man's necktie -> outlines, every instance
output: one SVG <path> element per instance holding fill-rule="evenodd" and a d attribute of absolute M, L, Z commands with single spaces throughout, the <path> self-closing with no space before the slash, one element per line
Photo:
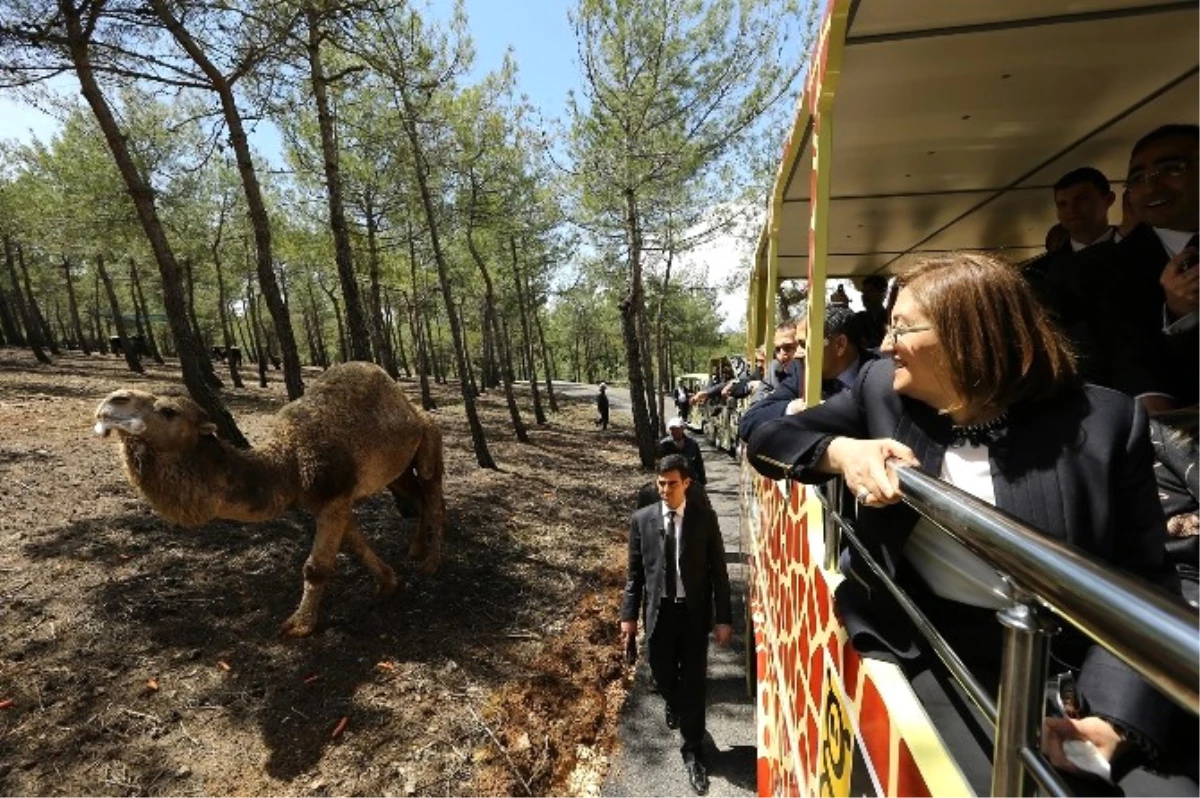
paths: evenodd
<path fill-rule="evenodd" d="M 664 552 L 665 586 L 665 597 L 670 600 L 675 600 L 677 591 L 676 584 L 676 542 L 675 527 L 676 511 L 669 511 L 667 527 L 665 531 Z"/>
<path fill-rule="evenodd" d="M 827 398 L 841 392 L 845 387 L 839 379 L 835 378 L 822 379 L 822 390 L 823 398 Z"/>

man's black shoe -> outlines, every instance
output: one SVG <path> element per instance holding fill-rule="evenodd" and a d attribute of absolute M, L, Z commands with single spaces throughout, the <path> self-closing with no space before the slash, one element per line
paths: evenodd
<path fill-rule="evenodd" d="M 677 713 L 668 705 L 665 707 L 665 721 L 668 728 L 672 730 L 678 729 L 680 721 Z"/>
<path fill-rule="evenodd" d="M 704 764 L 701 761 L 695 754 L 690 752 L 684 754 L 684 762 L 690 783 L 696 794 L 702 796 L 706 794 L 709 788 L 709 781 Z"/>

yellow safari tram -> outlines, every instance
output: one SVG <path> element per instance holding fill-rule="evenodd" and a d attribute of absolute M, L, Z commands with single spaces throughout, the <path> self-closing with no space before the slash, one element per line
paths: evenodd
<path fill-rule="evenodd" d="M 822 340 L 828 279 L 890 274 L 913 258 L 946 251 L 987 250 L 1018 262 L 1040 254 L 1055 213 L 1052 187 L 1057 177 L 1078 166 L 1094 166 L 1113 179 L 1118 197 L 1132 141 L 1160 124 L 1198 120 L 1198 3 L 1125 0 L 829 0 L 769 202 L 749 285 L 747 356 L 759 345 L 771 346 L 778 288 L 787 279 L 809 281 L 808 341 Z M 819 489 L 764 478 L 742 462 L 742 549 L 750 553 L 749 608 L 753 630 L 752 669 L 758 709 L 758 795 L 969 795 L 977 793 L 897 665 L 860 657 L 849 643 L 833 602 L 839 547 L 856 545 L 852 512 L 839 506 L 839 487 Z M 1086 578 L 1070 567 L 1049 567 L 1072 554 L 954 489 L 919 473 L 901 473 L 906 500 L 1014 581 L 1028 605 L 1074 625 L 1123 659 L 1194 715 L 1199 707 L 1200 649 L 1196 616 L 1099 563 L 1087 563 Z M 1046 680 L 1046 652 L 1035 635 L 1006 631 L 1006 663 L 998 699 L 963 687 L 995 729 L 990 790 L 995 795 L 1071 794 L 1037 749 Z M 820 396 L 820 346 L 808 348 L 805 395 Z M 954 673 L 954 653 L 937 651 Z"/>

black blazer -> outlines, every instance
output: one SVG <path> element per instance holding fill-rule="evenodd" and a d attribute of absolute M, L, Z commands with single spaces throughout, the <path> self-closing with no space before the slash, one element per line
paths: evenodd
<path fill-rule="evenodd" d="M 1147 417 L 1139 403 L 1115 391 L 1089 386 L 1051 401 L 1011 408 L 1008 429 L 989 451 L 997 507 L 1057 539 L 1074 545 L 1169 589 L 1176 583 L 1164 561 L 1165 523 L 1156 492 Z M 951 421 L 924 403 L 898 394 L 892 388 L 894 365 L 890 359 L 865 364 L 854 387 L 805 412 L 767 423 L 748 441 L 748 461 L 762 474 L 778 479 L 789 473 L 812 484 L 831 478 L 813 468 L 831 437 L 893 438 L 913 449 L 924 471 L 938 476 L 950 438 Z M 1115 658 L 1093 645 L 1078 684 L 1093 713 L 1119 720 L 1158 742 L 1173 706 Z M 902 549 L 919 516 L 905 504 L 860 509 L 857 526 L 860 539 L 891 576 L 896 574 Z M 862 617 L 838 604 L 848 629 L 858 644 L 864 631 L 899 653 L 905 645 L 890 643 L 887 628 L 872 628 L 871 606 L 863 607 Z M 871 581 L 870 572 L 853 551 L 848 564 L 849 575 L 863 585 Z"/>
<path fill-rule="evenodd" d="M 681 578 L 692 629 L 711 630 L 715 623 L 732 624 L 732 610 L 730 586 L 723 543 L 717 517 L 713 510 L 689 501 L 685 507 L 679 553 Z M 663 587 L 664 526 L 661 501 L 635 511 L 631 519 L 628 550 L 628 568 L 620 615 L 622 621 L 638 620 L 644 596 L 646 603 L 645 621 L 647 641 L 654 634 Z"/>
<path fill-rule="evenodd" d="M 1084 375 L 1091 381 L 1137 396 L 1146 393 L 1162 393 L 1174 396 L 1181 406 L 1196 402 L 1200 376 L 1197 330 L 1169 336 L 1163 334 L 1163 312 L 1165 297 L 1158 278 L 1170 257 L 1152 227 L 1140 225 L 1119 243 L 1088 248 L 1074 258 L 1052 266 L 1046 277 L 1056 297 L 1056 315 L 1080 352 Z"/>

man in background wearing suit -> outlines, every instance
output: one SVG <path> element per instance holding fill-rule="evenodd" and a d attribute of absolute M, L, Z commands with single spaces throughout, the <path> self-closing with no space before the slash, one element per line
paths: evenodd
<path fill-rule="evenodd" d="M 1200 128 L 1193 124 L 1164 125 L 1144 136 L 1133 148 L 1126 183 L 1134 213 L 1141 222 L 1115 249 L 1109 262 L 1108 286 L 1118 320 L 1130 328 L 1122 343 L 1141 342 L 1142 347 L 1127 346 L 1114 353 L 1119 378 L 1158 355 L 1158 379 L 1120 386 L 1140 397 L 1151 412 L 1197 402 L 1197 310 L 1198 304 L 1197 256 L 1200 207 L 1200 182 L 1198 178 L 1198 147 Z"/>
<path fill-rule="evenodd" d="M 691 786 L 698 795 L 705 794 L 709 786 L 702 749 L 706 729 L 705 706 L 708 632 L 714 628 L 717 645 L 726 646 L 732 638 L 732 609 L 729 578 L 718 520 L 713 510 L 685 502 L 689 483 L 687 462 L 678 454 L 662 458 L 657 467 L 657 485 L 661 501 L 634 512 L 630 525 L 627 579 L 620 612 L 621 630 L 628 647 L 635 636 L 645 597 L 646 648 L 652 675 L 666 702 L 667 728 L 679 728 L 683 739 L 681 751 Z"/>

